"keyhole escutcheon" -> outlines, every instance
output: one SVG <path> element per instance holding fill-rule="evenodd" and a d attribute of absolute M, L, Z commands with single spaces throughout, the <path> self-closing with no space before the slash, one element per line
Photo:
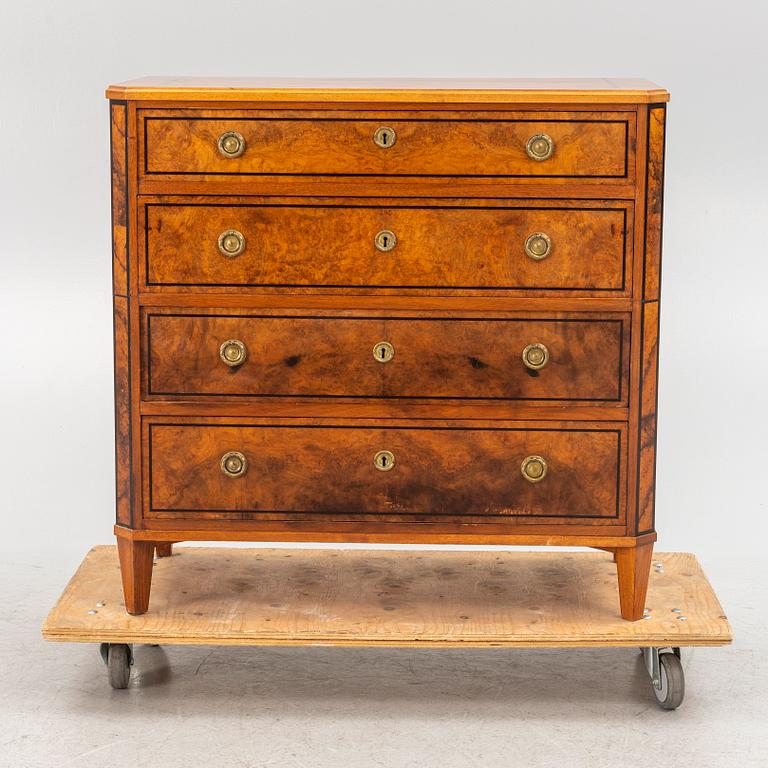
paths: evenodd
<path fill-rule="evenodd" d="M 373 460 L 374 466 L 381 471 L 389 471 L 395 466 L 395 458 L 393 453 L 387 450 L 383 450 L 376 453 Z"/>
<path fill-rule="evenodd" d="M 373 348 L 373 356 L 376 361 L 382 363 L 387 363 L 393 359 L 395 352 L 393 345 L 390 342 L 382 341 L 376 344 Z"/>
<path fill-rule="evenodd" d="M 385 229 L 378 232 L 375 237 L 374 240 L 375 247 L 381 252 L 388 252 L 393 250 L 398 242 L 395 234 L 393 231 Z"/>
<path fill-rule="evenodd" d="M 373 136 L 373 140 L 376 145 L 383 149 L 387 149 L 394 145 L 396 141 L 396 132 L 390 127 L 382 126 L 377 128 Z"/>

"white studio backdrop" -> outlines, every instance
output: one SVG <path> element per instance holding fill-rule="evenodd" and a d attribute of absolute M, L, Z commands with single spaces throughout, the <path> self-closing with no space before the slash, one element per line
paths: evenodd
<path fill-rule="evenodd" d="M 643 2 L 549 0 L 545 3 L 436 0 L 380 3 L 304 0 L 185 2 L 84 0 L 4 2 L 0 6 L 0 400 L 0 491 L 1 549 L 69 549 L 77 559 L 92 544 L 112 541 L 114 482 L 111 286 L 107 84 L 149 74 L 353 77 L 380 76 L 641 76 L 670 89 L 663 279 L 657 514 L 661 550 L 688 549 L 723 568 L 758 550 L 768 531 L 764 486 L 768 467 L 765 412 L 768 348 L 766 316 L 768 173 L 765 29 L 768 21 L 764 3 L 650 0 Z"/>

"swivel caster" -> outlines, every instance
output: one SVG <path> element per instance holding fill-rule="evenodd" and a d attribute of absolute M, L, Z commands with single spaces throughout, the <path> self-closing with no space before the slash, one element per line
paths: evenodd
<path fill-rule="evenodd" d="M 100 646 L 100 654 L 107 668 L 109 684 L 114 689 L 126 689 L 129 683 L 133 658 L 132 649 L 130 645 L 118 643 L 102 643 Z"/>
<path fill-rule="evenodd" d="M 677 709 L 682 703 L 685 695 L 685 684 L 684 673 L 680 658 L 680 648 L 661 649 L 653 648 L 642 648 L 645 665 L 651 679 L 653 693 L 660 707 L 667 710 Z"/>

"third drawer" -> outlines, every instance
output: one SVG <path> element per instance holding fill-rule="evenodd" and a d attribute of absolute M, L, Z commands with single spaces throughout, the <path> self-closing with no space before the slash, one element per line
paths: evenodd
<path fill-rule="evenodd" d="M 437 316 L 419 313 L 384 316 L 360 311 L 343 313 L 269 314 L 252 310 L 178 310 L 158 308 L 144 311 L 144 395 L 151 399 L 184 399 L 222 397 L 440 398 L 546 401 L 576 401 L 622 405 L 626 403 L 629 339 L 629 315 L 622 313 L 552 313 L 548 316 L 509 312 L 480 317 L 460 314 Z"/>

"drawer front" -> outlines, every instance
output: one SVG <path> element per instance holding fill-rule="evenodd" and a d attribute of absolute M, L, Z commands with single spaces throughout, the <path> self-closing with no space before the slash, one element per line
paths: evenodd
<path fill-rule="evenodd" d="M 506 207 L 409 207 L 351 206 L 326 203 L 315 205 L 178 204 L 149 202 L 142 206 L 146 241 L 146 284 L 155 286 L 449 288 L 597 292 L 621 292 L 625 290 L 628 232 L 632 225 L 631 209 L 622 204 L 571 203 L 562 207 L 543 206 L 537 201 Z"/>
<path fill-rule="evenodd" d="M 620 496 L 623 456 L 623 432 L 617 426 L 609 429 L 565 428 L 431 428 L 329 427 L 153 423 L 148 427 L 149 456 L 147 517 L 204 516 L 244 519 L 303 519 L 321 514 L 340 519 L 363 519 L 366 515 L 393 518 L 439 516 L 489 519 L 511 518 L 540 522 L 545 518 L 566 522 L 592 518 L 614 524 L 624 519 L 624 502 Z M 523 466 L 536 483 L 524 478 Z"/>
<path fill-rule="evenodd" d="M 622 178 L 627 177 L 630 118 L 626 113 L 598 113 L 598 120 L 571 114 L 553 113 L 544 119 L 439 120 L 390 118 L 370 119 L 283 119 L 235 116 L 208 117 L 144 116 L 144 174 L 351 175 L 489 176 L 506 177 L 589 177 Z M 227 156 L 219 146 L 229 136 L 233 156 Z M 531 148 L 530 141 L 543 135 L 552 141 Z M 526 148 L 539 149 L 539 158 L 550 153 L 545 159 L 533 159 Z M 381 134 L 382 127 L 391 132 Z"/>
<path fill-rule="evenodd" d="M 465 318 L 438 319 L 421 316 L 400 317 L 217 315 L 149 313 L 146 318 L 146 395 L 154 398 L 300 396 L 363 398 L 459 398 L 545 401 L 565 400 L 621 403 L 626 397 L 628 326 L 623 315 L 578 315 L 553 319 Z"/>

